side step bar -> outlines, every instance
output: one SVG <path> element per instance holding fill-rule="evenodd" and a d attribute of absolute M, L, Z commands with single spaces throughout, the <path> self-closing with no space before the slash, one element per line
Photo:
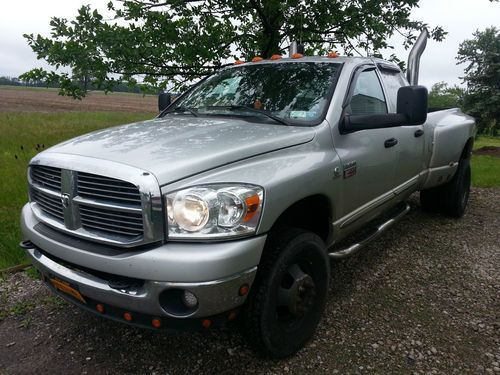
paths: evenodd
<path fill-rule="evenodd" d="M 370 242 L 377 238 L 383 233 L 391 227 L 398 221 L 407 214 L 411 210 L 410 205 L 406 203 L 400 212 L 399 211 L 393 216 L 386 221 L 374 228 L 374 231 L 371 231 L 365 238 L 354 244 L 346 248 L 339 250 L 334 251 L 329 253 L 330 258 L 339 260 L 350 256 L 357 252 L 365 246 Z"/>

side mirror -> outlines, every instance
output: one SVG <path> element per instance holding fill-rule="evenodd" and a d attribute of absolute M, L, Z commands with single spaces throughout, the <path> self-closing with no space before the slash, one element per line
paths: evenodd
<path fill-rule="evenodd" d="M 402 87 L 398 90 L 397 101 L 397 113 L 405 115 L 407 120 L 406 125 L 420 125 L 426 123 L 428 108 L 428 92 L 425 86 L 405 86 L 407 87 Z"/>
<path fill-rule="evenodd" d="M 362 130 L 371 129 L 388 128 L 409 125 L 419 125 L 424 124 L 427 118 L 428 106 L 428 94 L 427 89 L 423 86 L 408 86 L 399 88 L 397 98 L 397 113 L 381 114 L 351 115 L 345 115 L 340 125 L 341 133 L 348 133 Z"/>
<path fill-rule="evenodd" d="M 158 104 L 159 112 L 161 112 L 169 106 L 172 102 L 172 97 L 170 93 L 167 93 L 163 92 L 159 94 L 158 100 Z"/>

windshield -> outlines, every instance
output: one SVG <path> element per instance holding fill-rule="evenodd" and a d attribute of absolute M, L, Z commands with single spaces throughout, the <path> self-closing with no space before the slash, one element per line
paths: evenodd
<path fill-rule="evenodd" d="M 220 71 L 207 79 L 194 88 L 167 110 L 165 114 L 172 113 L 198 116 L 203 115 L 224 115 L 248 117 L 258 117 L 259 121 L 273 121 L 288 124 L 319 123 L 324 117 L 327 105 L 333 91 L 335 81 L 341 65 L 336 63 L 296 62 L 287 63 L 245 65 Z"/>

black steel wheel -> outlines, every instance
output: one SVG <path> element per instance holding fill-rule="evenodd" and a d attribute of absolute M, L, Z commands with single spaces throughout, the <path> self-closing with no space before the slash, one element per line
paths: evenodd
<path fill-rule="evenodd" d="M 242 315 L 245 334 L 256 351 L 263 355 L 278 358 L 287 357 L 303 347 L 308 340 L 313 336 L 322 314 L 326 301 L 328 289 L 330 270 L 330 262 L 323 242 L 316 234 L 297 229 L 287 229 L 271 235 L 266 246 L 256 279 L 253 285 Z"/>

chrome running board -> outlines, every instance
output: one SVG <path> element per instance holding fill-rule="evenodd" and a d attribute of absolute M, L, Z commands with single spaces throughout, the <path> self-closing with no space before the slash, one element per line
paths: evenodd
<path fill-rule="evenodd" d="M 330 258 L 335 259 L 343 259 L 352 255 L 357 252 L 369 243 L 377 238 L 407 214 L 411 209 L 409 204 L 405 203 L 402 209 L 393 216 L 386 221 L 379 225 L 375 227 L 373 231 L 363 239 L 352 245 L 346 248 L 340 250 L 336 250 L 329 253 Z"/>

